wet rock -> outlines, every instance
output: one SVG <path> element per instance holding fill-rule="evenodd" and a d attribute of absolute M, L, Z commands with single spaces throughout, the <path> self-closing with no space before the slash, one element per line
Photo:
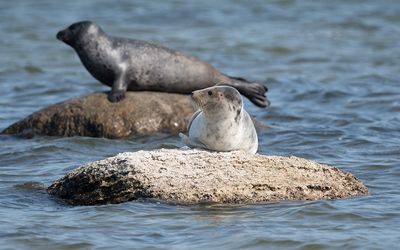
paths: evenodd
<path fill-rule="evenodd" d="M 48 188 L 48 192 L 59 197 L 69 203 L 75 205 L 88 205 L 110 203 L 118 203 L 143 198 L 151 198 L 174 203 L 184 204 L 203 203 L 247 203 L 274 202 L 288 200 L 311 200 L 344 198 L 368 194 L 368 190 L 357 178 L 350 174 L 333 167 L 296 157 L 291 157 L 252 155 L 242 152 L 211 152 L 195 150 L 160 149 L 162 150 L 144 151 L 121 153 L 114 157 L 87 164 L 69 173 L 64 177 L 56 181 Z"/>
<path fill-rule="evenodd" d="M 187 124 L 194 110 L 191 104 L 190 98 L 186 95 L 156 92 L 127 92 L 126 99 L 118 103 L 112 103 L 108 101 L 106 93 L 97 93 L 68 100 L 64 102 L 47 107 L 19 121 L 2 131 L 2 134 L 19 134 L 32 135 L 34 134 L 56 136 L 83 136 L 117 138 L 123 138 L 138 134 L 142 135 L 160 132 L 175 134 L 186 130 Z"/>

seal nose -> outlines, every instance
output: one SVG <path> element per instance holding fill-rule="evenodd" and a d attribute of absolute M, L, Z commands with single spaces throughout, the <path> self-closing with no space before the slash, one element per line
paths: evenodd
<path fill-rule="evenodd" d="M 56 36 L 57 39 L 60 40 L 62 39 L 62 31 L 59 31 Z"/>
<path fill-rule="evenodd" d="M 62 30 L 63 31 L 59 31 L 56 36 L 57 39 L 62 41 L 65 40 L 66 36 L 66 32 Z"/>
<path fill-rule="evenodd" d="M 192 91 L 190 95 L 192 98 L 194 94 Z"/>

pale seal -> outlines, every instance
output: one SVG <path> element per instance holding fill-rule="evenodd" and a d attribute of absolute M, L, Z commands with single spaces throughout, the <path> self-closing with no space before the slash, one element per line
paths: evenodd
<path fill-rule="evenodd" d="M 265 95 L 267 88 L 262 84 L 248 81 L 238 77 L 231 77 L 220 72 L 211 65 L 196 58 L 168 48 L 143 41 L 123 38 L 117 38 L 109 36 L 97 25 L 89 21 L 81 21 L 73 24 L 57 33 L 57 38 L 69 45 L 76 51 L 83 64 L 92 76 L 102 83 L 112 87 L 109 97 L 110 102 L 117 102 L 124 99 L 126 90 L 139 91 L 145 90 L 189 94 L 193 91 L 216 85 L 228 85 L 234 87 L 256 105 L 262 107 L 267 107 L 269 102 Z"/>
<path fill-rule="evenodd" d="M 229 86 L 216 86 L 192 92 L 192 99 L 200 110 L 194 113 L 188 125 L 188 136 L 181 133 L 179 134 L 183 141 L 188 147 L 195 148 L 202 148 L 213 151 L 227 151 L 242 150 L 252 154 L 256 154 L 258 147 L 258 137 L 252 120 L 248 113 L 244 110 L 241 96 L 237 90 Z"/>

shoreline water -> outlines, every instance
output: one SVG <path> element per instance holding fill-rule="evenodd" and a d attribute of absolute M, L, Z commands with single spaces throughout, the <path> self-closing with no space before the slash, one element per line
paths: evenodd
<path fill-rule="evenodd" d="M 267 83 L 272 106 L 265 110 L 258 109 L 245 100 L 246 110 L 258 120 L 272 126 L 259 132 L 259 153 L 270 155 L 293 155 L 338 167 L 355 175 L 369 188 L 372 195 L 351 199 L 311 202 L 295 202 L 238 206 L 173 206 L 155 201 L 138 201 L 115 205 L 71 207 L 49 196 L 41 188 L 80 165 L 124 152 L 143 149 L 176 148 L 181 145 L 179 137 L 162 134 L 119 140 L 100 138 L 35 136 L 30 139 L 0 135 L 0 241 L 3 248 L 114 248 L 119 246 L 127 248 L 254 249 L 372 248 L 383 249 L 396 248 L 400 242 L 398 235 L 400 196 L 400 157 L 400 132 L 399 47 L 400 7 L 396 1 L 334 1 L 326 2 L 304 1 L 243 2 L 223 0 L 216 6 L 215 1 L 179 2 L 122 1 L 117 4 L 104 1 L 94 1 L 55 3 L 49 0 L 27 1 L 0 3 L 0 60 L 0 130 L 39 109 L 76 96 L 109 90 L 88 74 L 73 51 L 55 39 L 56 31 L 77 20 L 91 19 L 102 25 L 107 32 L 119 36 L 151 41 L 184 51 L 211 63 L 225 73 Z"/>

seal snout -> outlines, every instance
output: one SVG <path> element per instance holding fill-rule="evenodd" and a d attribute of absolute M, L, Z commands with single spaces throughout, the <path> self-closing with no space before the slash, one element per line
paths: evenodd
<path fill-rule="evenodd" d="M 192 103 L 194 103 L 196 107 L 199 107 L 197 108 L 201 107 L 201 97 L 198 95 L 200 94 L 199 91 L 193 91 L 195 92 L 191 92 L 190 97 L 191 97 Z"/>
<path fill-rule="evenodd" d="M 196 101 L 199 97 L 200 94 L 198 90 L 196 91 L 194 91 L 190 93 L 190 96 L 192 100 Z"/>
<path fill-rule="evenodd" d="M 63 31 L 59 31 L 56 36 L 57 39 L 59 40 L 63 40 L 63 39 L 65 32 Z"/>
<path fill-rule="evenodd" d="M 69 32 L 66 30 L 62 30 L 58 32 L 56 36 L 57 39 L 61 41 L 64 41 L 65 42 L 69 40 Z"/>

